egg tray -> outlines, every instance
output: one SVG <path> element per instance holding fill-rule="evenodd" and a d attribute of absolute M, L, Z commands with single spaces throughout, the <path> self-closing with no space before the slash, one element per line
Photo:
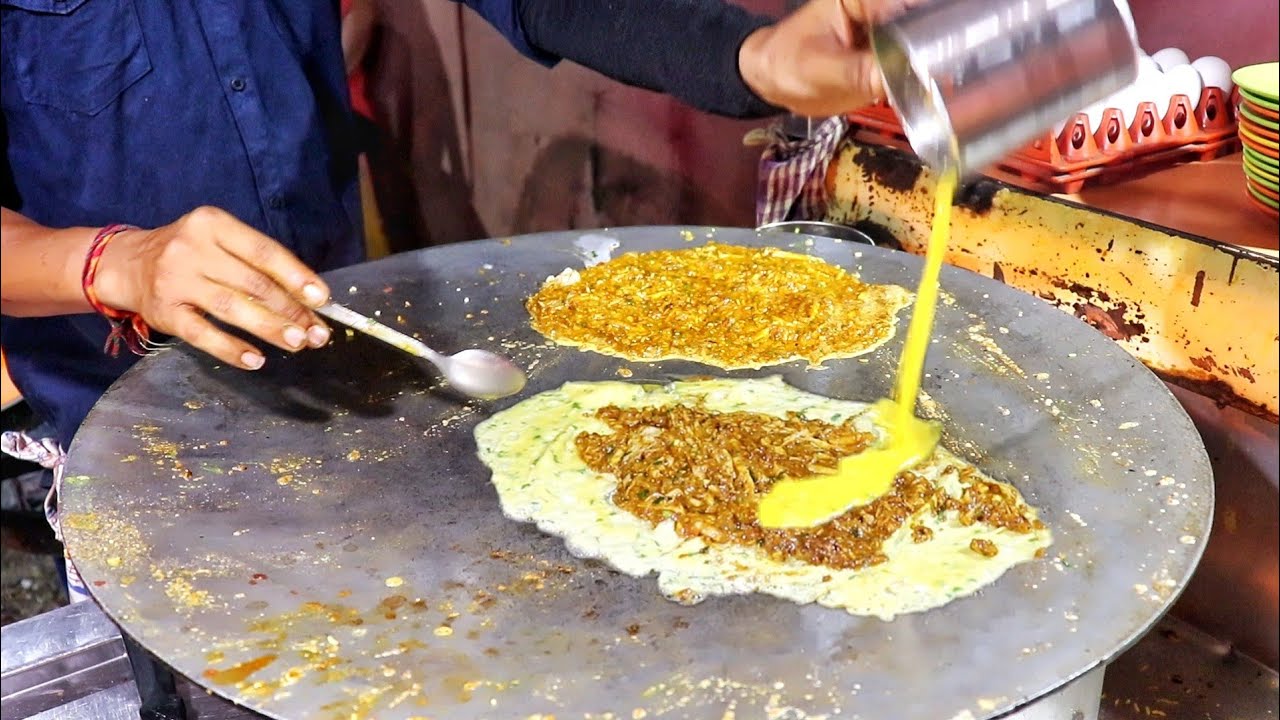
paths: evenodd
<path fill-rule="evenodd" d="M 1236 115 L 1238 91 L 1227 93 L 1216 87 L 1203 88 L 1198 104 L 1193 105 L 1187 95 L 1174 95 L 1162 116 L 1155 102 L 1140 103 L 1134 120 L 1126 127 L 1121 110 L 1110 108 L 1103 112 L 1099 127 L 1093 128 L 1087 113 L 1077 113 L 1056 136 L 1050 132 L 1000 160 L 988 174 L 1000 175 L 1018 185 L 1045 192 L 1074 193 L 1088 186 L 1121 182 L 1185 162 L 1205 161 L 1240 151 Z M 847 115 L 853 133 L 858 139 L 909 148 L 896 113 L 884 102 Z"/>

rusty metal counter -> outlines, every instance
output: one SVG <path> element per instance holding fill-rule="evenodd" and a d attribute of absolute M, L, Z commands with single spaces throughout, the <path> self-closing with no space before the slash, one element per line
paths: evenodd
<path fill-rule="evenodd" d="M 1280 269 L 1275 250 L 1280 239 L 1276 224 L 1245 201 L 1238 154 L 1210 162 L 1175 167 L 1137 180 L 1092 189 L 1068 198 L 1046 197 L 991 180 L 970 186 L 955 214 L 948 263 L 992 277 L 1040 297 L 1094 325 L 1163 377 L 1192 417 L 1211 455 L 1217 490 L 1214 531 L 1201 566 L 1174 612 L 1215 636 L 1236 643 L 1274 669 L 1280 661 L 1277 620 L 1280 609 L 1280 586 L 1277 500 L 1280 478 L 1277 412 L 1279 397 Z M 922 253 L 932 213 L 931 178 L 911 157 L 897 150 L 866 145 L 851 138 L 839 149 L 826 177 L 832 199 L 824 220 L 850 225 L 911 252 Z"/>

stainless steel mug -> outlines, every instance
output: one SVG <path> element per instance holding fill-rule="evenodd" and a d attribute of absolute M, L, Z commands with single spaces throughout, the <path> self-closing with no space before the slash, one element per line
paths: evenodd
<path fill-rule="evenodd" d="M 930 0 L 871 30 L 871 44 L 879 62 L 890 104 L 896 109 L 912 149 L 933 168 L 956 167 L 963 175 L 980 171 L 1074 113 L 1131 84 L 1137 77 L 1139 52 L 1133 20 L 1125 0 Z"/>

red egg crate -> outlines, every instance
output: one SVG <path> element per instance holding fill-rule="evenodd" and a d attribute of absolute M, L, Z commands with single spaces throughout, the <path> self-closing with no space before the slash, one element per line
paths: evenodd
<path fill-rule="evenodd" d="M 1240 150 L 1235 112 L 1238 95 L 1212 87 L 1203 89 L 1197 106 L 1185 95 L 1174 95 L 1163 115 L 1152 101 L 1140 104 L 1133 122 L 1125 127 L 1120 109 L 1106 109 L 1098 128 L 1092 128 L 1087 114 L 1079 113 L 1055 136 L 1050 132 L 1000 161 L 990 174 L 1003 176 L 1022 186 L 1053 193 L 1076 193 L 1084 187 L 1128 180 L 1180 163 L 1211 160 Z M 895 113 L 885 102 L 847 115 L 859 138 L 907 148 L 906 138 Z"/>

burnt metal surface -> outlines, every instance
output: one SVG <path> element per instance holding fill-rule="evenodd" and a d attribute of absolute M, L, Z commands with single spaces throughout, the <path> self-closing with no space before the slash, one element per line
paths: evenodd
<path fill-rule="evenodd" d="M 1102 720 L 1175 720 L 1186 719 L 1227 720 L 1263 720 L 1280 717 L 1280 684 L 1276 671 L 1241 653 L 1233 646 L 1171 616 L 1165 618 L 1135 646 L 1107 668 L 1100 715 Z"/>
<path fill-rule="evenodd" d="M 1276 425 L 1230 407 L 1222 407 L 1210 399 L 1172 385 L 1173 392 L 1194 422 L 1209 454 L 1215 478 L 1214 527 L 1198 569 L 1171 612 L 1274 669 L 1280 666 L 1280 516 L 1280 434 Z"/>
<path fill-rule="evenodd" d="M 507 717 L 518 715 L 720 717 L 729 709 L 741 716 L 887 718 L 995 717 L 1049 691 L 1125 650 L 1166 610 L 1196 566 L 1210 528 L 1214 499 L 1208 459 L 1188 417 L 1160 381 L 1112 341 L 1040 300 L 972 273 L 947 267 L 922 411 L 946 423 L 945 445 L 1020 489 L 1056 534 L 1048 558 L 1015 568 L 986 590 L 933 611 L 887 622 L 755 596 L 714 599 L 690 608 L 663 600 L 651 578 L 630 578 L 568 554 L 560 540 L 504 518 L 471 439 L 476 422 L 521 398 L 488 405 L 461 402 L 435 387 L 426 368 L 375 342 L 343 337 L 326 350 L 270 359 L 264 371 L 247 373 L 223 367 L 182 347 L 144 359 L 106 394 L 76 437 L 63 490 L 63 528 L 70 552 L 95 597 L 128 632 L 169 664 L 215 691 L 273 717 Z M 782 244 L 858 272 L 867 280 L 914 286 L 921 260 L 908 254 L 821 238 L 705 228 L 634 228 L 547 234 L 442 247 L 338 271 L 328 277 L 338 299 L 422 335 L 448 352 L 476 345 L 504 350 L 531 371 L 525 397 L 571 380 L 654 379 L 709 372 L 693 362 L 635 363 L 548 345 L 528 327 L 523 301 L 548 276 L 611 244 L 621 253 L 717 241 L 745 245 Z M 888 394 L 902 335 L 874 354 L 811 371 L 802 363 L 720 375 L 751 377 L 780 373 L 796 387 L 835 397 L 868 400 Z"/>

